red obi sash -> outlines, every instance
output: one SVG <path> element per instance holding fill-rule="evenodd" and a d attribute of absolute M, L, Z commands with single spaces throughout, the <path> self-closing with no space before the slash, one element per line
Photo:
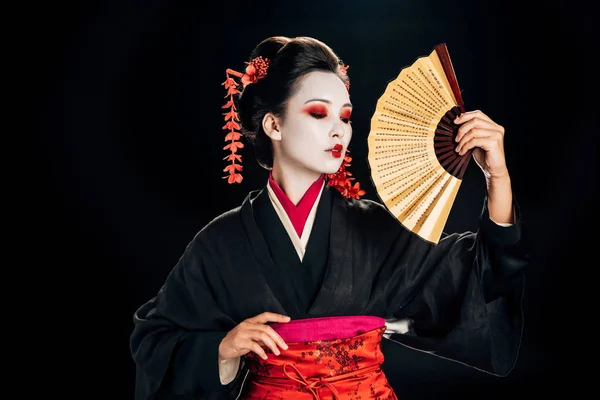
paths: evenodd
<path fill-rule="evenodd" d="M 381 368 L 384 358 L 380 348 L 382 336 L 385 331 L 385 320 L 373 317 L 345 317 L 319 318 L 293 321 L 283 324 L 275 324 L 274 327 L 290 347 L 277 356 L 265 346 L 268 359 L 264 360 L 252 351 L 245 356 L 250 373 L 249 378 L 241 399 L 267 399 L 316 400 L 351 398 L 396 400 L 397 397 L 387 380 Z M 331 336 L 332 332 L 353 332 L 351 336 L 314 340 L 307 339 L 312 335 L 323 336 Z M 290 341 L 290 338 L 303 338 L 308 340 Z M 327 328 L 312 330 L 324 324 Z"/>

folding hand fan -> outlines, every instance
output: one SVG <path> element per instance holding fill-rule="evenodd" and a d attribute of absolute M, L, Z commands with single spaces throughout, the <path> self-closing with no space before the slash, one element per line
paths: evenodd
<path fill-rule="evenodd" d="M 464 109 L 462 97 L 446 45 L 442 43 L 436 46 L 429 56 L 418 58 L 412 65 L 402 69 L 397 78 L 389 82 L 383 95 L 379 98 L 371 122 L 371 127 L 368 137 L 368 160 L 371 171 L 371 178 L 378 196 L 389 210 L 406 228 L 428 241 L 438 243 L 471 156 L 472 150 L 461 156 L 455 151 L 456 143 L 454 139 L 460 126 L 452 122 Z"/>

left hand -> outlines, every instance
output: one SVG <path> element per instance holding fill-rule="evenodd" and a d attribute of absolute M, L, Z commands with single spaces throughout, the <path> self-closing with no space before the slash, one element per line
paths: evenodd
<path fill-rule="evenodd" d="M 461 155 L 465 154 L 468 150 L 473 149 L 473 157 L 480 168 L 488 179 L 495 178 L 501 178 L 508 175 L 504 150 L 504 136 L 505 132 L 504 127 L 498 124 L 485 114 L 478 110 L 463 113 L 454 122 L 461 125 L 455 139 L 457 143 L 456 151 Z"/>

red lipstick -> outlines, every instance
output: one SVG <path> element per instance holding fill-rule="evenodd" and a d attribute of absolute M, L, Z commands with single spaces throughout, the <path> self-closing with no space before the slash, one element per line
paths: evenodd
<path fill-rule="evenodd" d="M 340 144 L 336 144 L 332 150 L 331 151 L 332 155 L 337 158 L 340 158 L 341 156 L 341 151 L 343 150 L 343 146 Z"/>

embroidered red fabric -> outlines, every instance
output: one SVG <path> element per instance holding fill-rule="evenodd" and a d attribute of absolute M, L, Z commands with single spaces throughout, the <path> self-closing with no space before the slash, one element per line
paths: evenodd
<path fill-rule="evenodd" d="M 319 400 L 332 399 L 366 399 L 395 400 L 397 397 L 381 368 L 384 358 L 381 348 L 381 340 L 386 328 L 382 326 L 360 334 L 346 338 L 300 342 L 287 342 L 289 348 L 276 357 L 267 347 L 268 360 L 264 360 L 252 352 L 246 355 L 250 373 L 248 382 L 244 388 L 241 398 L 253 400 L 258 399 Z"/>

